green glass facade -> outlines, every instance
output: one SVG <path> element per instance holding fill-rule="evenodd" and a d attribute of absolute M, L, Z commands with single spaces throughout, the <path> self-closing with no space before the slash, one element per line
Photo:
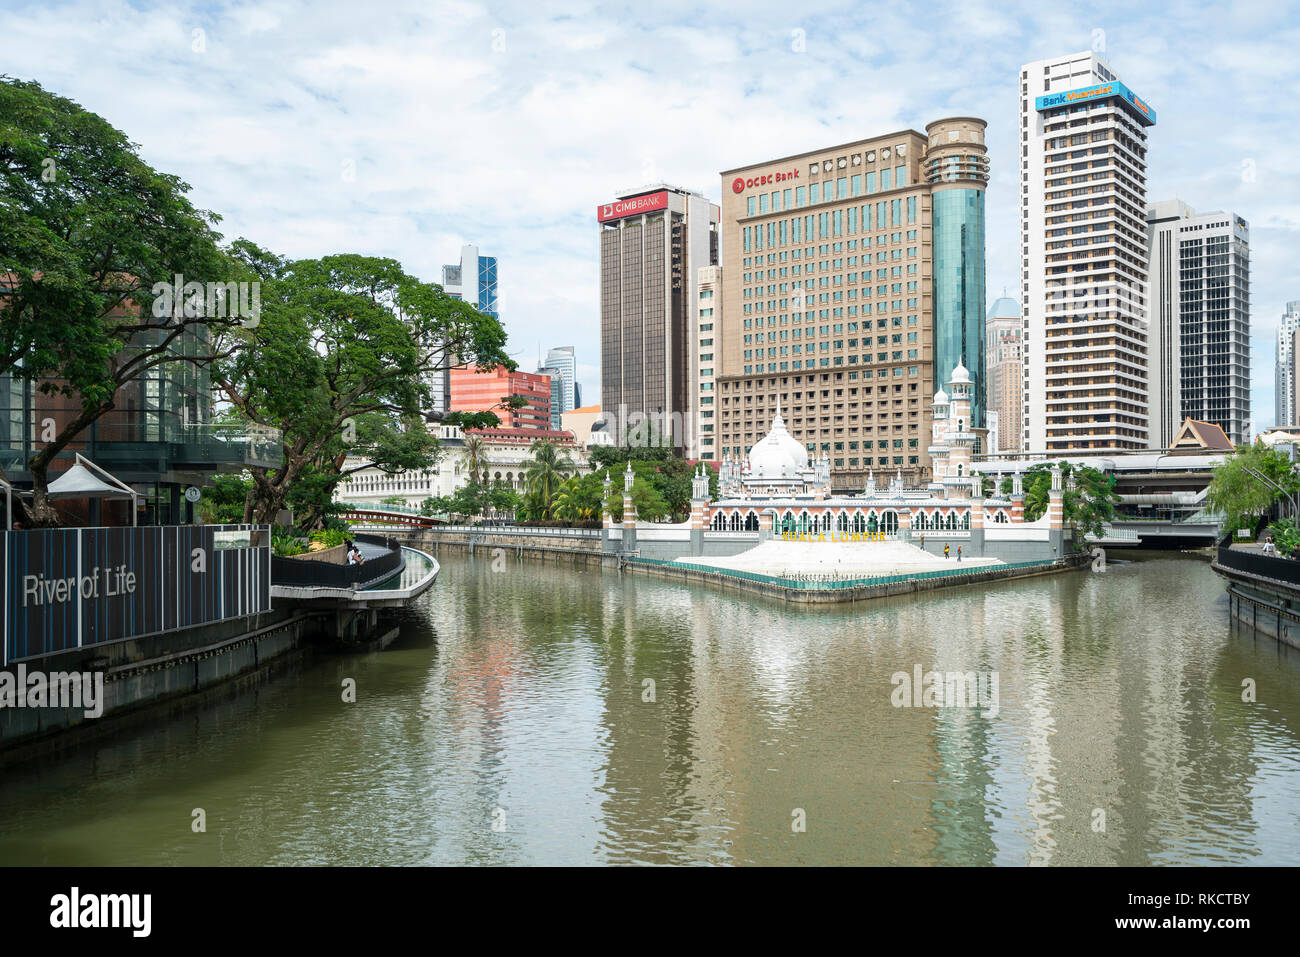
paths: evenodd
<path fill-rule="evenodd" d="M 973 382 L 972 424 L 979 428 L 985 427 L 985 190 L 973 188 L 935 190 L 932 199 L 934 349 L 933 356 L 936 387 L 946 384 L 959 361 L 969 369 Z"/>

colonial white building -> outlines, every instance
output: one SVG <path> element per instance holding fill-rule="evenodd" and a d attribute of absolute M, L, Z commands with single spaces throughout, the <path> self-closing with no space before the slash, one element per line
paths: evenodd
<path fill-rule="evenodd" d="M 391 474 L 373 467 L 364 468 L 352 474 L 340 484 L 335 496 L 337 501 L 358 506 L 381 506 L 386 498 L 401 497 L 405 508 L 418 509 L 426 498 L 450 496 L 470 481 L 470 468 L 465 446 L 465 435 L 458 426 L 441 425 L 433 427 L 442 449 L 437 464 L 429 469 Z M 532 458 L 532 444 L 540 440 L 552 442 L 577 466 L 577 474 L 587 474 L 593 470 L 584 448 L 577 445 L 571 432 L 533 429 L 483 429 L 470 432 L 483 440 L 484 453 L 479 468 L 488 484 L 502 483 L 519 492 L 524 492 L 527 464 Z M 349 460 L 345 468 L 355 467 L 357 460 Z"/>

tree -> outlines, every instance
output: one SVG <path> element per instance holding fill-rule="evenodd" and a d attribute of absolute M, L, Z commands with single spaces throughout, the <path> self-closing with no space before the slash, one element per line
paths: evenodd
<path fill-rule="evenodd" d="M 1206 507 L 1224 515 L 1226 532 L 1251 524 L 1260 516 L 1266 514 L 1283 495 L 1273 485 L 1280 486 L 1289 497 L 1300 493 L 1300 479 L 1287 455 L 1261 444 L 1241 446 L 1219 466 L 1215 468 L 1205 498 Z M 1251 473 L 1262 475 L 1266 481 Z"/>
<path fill-rule="evenodd" d="M 212 286 L 224 289 L 237 267 L 219 249 L 215 214 L 194 208 L 186 197 L 190 187 L 177 177 L 157 172 L 139 157 L 136 146 L 101 117 L 32 83 L 0 76 L 0 372 L 36 384 L 39 393 L 72 398 L 72 408 L 33 424 L 41 445 L 27 463 L 35 492 L 27 520 L 36 525 L 58 524 L 46 496 L 49 465 L 84 430 L 114 408 L 121 387 L 164 364 L 212 362 L 205 327 L 240 322 Z M 206 302 L 189 287 L 173 298 L 173 280 L 178 274 L 191 283 L 211 283 Z"/>
<path fill-rule="evenodd" d="M 500 418 L 491 411 L 470 412 L 466 411 L 454 411 L 446 414 L 441 418 L 441 423 L 445 425 L 453 425 L 461 428 L 464 433 L 472 429 L 495 428 L 500 426 Z"/>
<path fill-rule="evenodd" d="M 463 442 L 463 447 L 468 474 L 469 482 L 475 484 L 481 482 L 486 456 L 486 443 L 482 436 L 470 434 L 465 434 Z"/>
<path fill-rule="evenodd" d="M 659 492 L 643 476 L 637 475 L 633 481 L 632 498 L 637 514 L 638 520 L 647 521 L 654 521 L 669 514 L 669 508 Z M 611 483 L 610 493 L 606 499 L 606 507 L 616 522 L 623 520 L 623 484 L 621 480 Z"/>
<path fill-rule="evenodd" d="M 555 498 L 553 514 L 557 520 L 572 522 L 586 522 L 597 521 L 601 518 L 602 495 L 602 478 L 594 473 L 584 476 L 573 476 L 566 480 L 560 487 Z"/>
<path fill-rule="evenodd" d="M 206 523 L 225 524 L 233 524 L 242 522 L 244 507 L 248 492 L 251 487 L 251 479 L 246 475 L 217 474 L 209 477 L 208 487 L 204 489 L 200 507 L 203 519 Z"/>
<path fill-rule="evenodd" d="M 1114 518 L 1114 507 L 1118 499 L 1115 489 L 1116 481 L 1113 475 L 1089 466 L 1073 466 L 1067 461 L 1058 463 L 1065 486 L 1063 493 L 1063 520 L 1072 524 L 1085 536 L 1100 537 L 1106 524 Z M 1046 511 L 1050 499 L 1051 477 L 1051 465 L 1042 464 L 1029 467 L 1024 476 L 1025 503 L 1024 514 L 1026 521 L 1037 521 Z M 1071 475 L 1074 479 L 1075 490 L 1068 488 Z"/>
<path fill-rule="evenodd" d="M 497 319 L 406 274 L 395 260 L 346 254 L 289 263 L 243 240 L 233 245 L 241 260 L 262 280 L 263 319 L 255 329 L 237 329 L 229 334 L 240 340 L 233 356 L 217 365 L 213 378 L 246 422 L 281 430 L 284 459 L 279 469 L 252 468 L 254 487 L 248 505 L 249 520 L 268 521 L 286 504 L 292 489 L 315 471 L 325 483 L 311 499 L 317 523 L 328 513 L 330 496 L 344 476 L 371 466 L 390 473 L 433 467 L 439 444 L 426 428 L 421 410 L 431 402 L 426 384 L 432 372 L 449 367 L 453 356 L 466 356 L 480 364 L 515 366 L 504 352 L 505 332 Z"/>
<path fill-rule="evenodd" d="M 561 451 L 553 442 L 538 440 L 530 445 L 531 459 L 525 461 L 525 483 L 531 496 L 535 495 L 537 503 L 543 503 L 541 508 L 542 514 L 533 517 L 540 518 L 549 516 L 559 485 L 577 469 L 567 453 Z"/>

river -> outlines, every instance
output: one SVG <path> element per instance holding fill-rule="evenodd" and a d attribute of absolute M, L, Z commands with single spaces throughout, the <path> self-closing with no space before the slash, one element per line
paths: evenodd
<path fill-rule="evenodd" d="M 1300 653 L 1230 628 L 1223 586 L 1205 562 L 1179 555 L 1146 554 L 1105 569 L 945 590 L 851 606 L 795 607 L 768 599 L 599 570 L 447 554 L 436 586 L 403 614 L 401 637 L 382 653 L 323 657 L 233 698 L 33 765 L 7 770 L 0 791 L 0 862 L 7 864 L 1103 864 L 1300 863 Z M 974 707 L 900 706 L 893 677 L 923 671 L 974 673 L 988 696 Z M 355 682 L 356 702 L 343 701 L 347 678 Z"/>

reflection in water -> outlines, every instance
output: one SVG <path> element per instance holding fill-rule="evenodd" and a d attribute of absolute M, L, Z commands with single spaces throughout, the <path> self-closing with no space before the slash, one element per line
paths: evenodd
<path fill-rule="evenodd" d="M 1300 858 L 1300 656 L 1268 640 L 1230 632 L 1221 583 L 1203 562 L 1166 556 L 1089 572 L 935 592 L 858 606 L 803 608 L 675 583 L 517 561 L 494 573 L 490 561 L 447 556 L 436 587 L 404 614 L 402 636 L 390 650 L 358 657 L 329 657 L 231 700 L 32 768 L 9 770 L 0 789 L 0 862 L 93 864 L 428 863 L 773 863 L 1122 864 L 1236 862 L 1295 864 Z M 920 665 L 925 671 L 998 673 L 999 709 L 892 706 L 890 676 Z M 341 682 L 357 679 L 357 703 L 341 703 Z M 208 833 L 190 832 L 192 810 L 207 812 Z M 1242 679 L 1257 682 L 1258 703 L 1241 702 Z"/>

